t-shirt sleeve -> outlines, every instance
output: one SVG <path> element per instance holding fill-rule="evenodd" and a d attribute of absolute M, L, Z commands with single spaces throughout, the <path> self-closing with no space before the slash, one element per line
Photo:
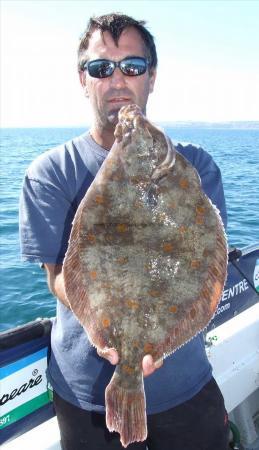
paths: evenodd
<path fill-rule="evenodd" d="M 73 206 L 63 191 L 55 186 L 36 179 L 33 179 L 26 175 L 24 181 L 20 199 L 19 216 L 21 255 L 24 260 L 35 262 L 60 264 L 63 260 L 67 246 L 73 218 L 75 212 Z"/>
<path fill-rule="evenodd" d="M 210 199 L 215 206 L 216 206 L 220 213 L 225 229 L 227 228 L 227 213 L 224 193 L 222 179 L 220 170 L 211 155 L 201 148 L 191 144 L 186 145 L 178 144 L 176 148 L 184 156 L 188 159 L 198 172 L 201 179 L 201 184 L 203 189 L 205 193 Z"/>
<path fill-rule="evenodd" d="M 208 153 L 203 151 L 198 157 L 198 162 L 199 172 L 201 179 L 202 188 L 206 194 L 217 208 L 219 210 L 225 229 L 227 228 L 227 215 L 225 199 L 222 180 L 221 173 L 219 168 L 213 159 Z"/>

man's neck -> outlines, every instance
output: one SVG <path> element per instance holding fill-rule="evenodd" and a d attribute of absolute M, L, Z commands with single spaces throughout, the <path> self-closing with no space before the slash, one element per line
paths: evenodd
<path fill-rule="evenodd" d="M 114 136 L 114 129 L 100 131 L 100 130 L 93 126 L 90 130 L 90 132 L 91 136 L 96 143 L 107 150 L 110 150 L 113 144 L 115 139 Z"/>

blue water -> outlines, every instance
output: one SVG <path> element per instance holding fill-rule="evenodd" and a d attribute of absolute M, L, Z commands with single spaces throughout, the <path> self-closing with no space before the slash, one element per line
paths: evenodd
<path fill-rule="evenodd" d="M 83 129 L 6 129 L 1 132 L 1 264 L 1 298 L 0 331 L 19 325 L 39 317 L 50 317 L 55 315 L 55 300 L 47 289 L 44 272 L 35 264 L 21 262 L 19 252 L 18 219 L 18 207 L 19 195 L 25 170 L 29 164 L 37 155 L 54 146 L 82 133 Z M 221 169 L 228 211 L 228 232 L 229 244 L 240 247 L 255 243 L 259 238 L 258 178 L 259 172 L 259 130 L 190 128 L 178 128 L 166 127 L 167 132 L 174 141 L 186 141 L 202 145 L 206 150 L 210 152 Z"/>

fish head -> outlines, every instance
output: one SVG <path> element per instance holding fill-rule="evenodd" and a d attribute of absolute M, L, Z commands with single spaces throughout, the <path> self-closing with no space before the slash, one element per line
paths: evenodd
<path fill-rule="evenodd" d="M 175 160 L 175 150 L 172 143 L 169 138 L 165 135 L 163 131 L 150 122 L 143 114 L 139 106 L 134 104 L 130 104 L 121 108 L 119 112 L 119 120 L 114 133 L 115 139 L 114 148 L 122 147 L 123 151 L 121 153 L 122 157 L 121 160 L 122 164 L 128 173 L 135 177 L 140 177 L 144 180 L 154 181 L 165 175 L 173 167 Z"/>

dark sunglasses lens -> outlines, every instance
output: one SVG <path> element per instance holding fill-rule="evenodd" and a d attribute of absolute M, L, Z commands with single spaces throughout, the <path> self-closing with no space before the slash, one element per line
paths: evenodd
<path fill-rule="evenodd" d="M 89 62 L 87 68 L 90 76 L 97 78 L 103 78 L 111 76 L 114 70 L 114 64 L 111 62 L 107 60 L 95 60 L 97 61 L 93 61 Z"/>
<path fill-rule="evenodd" d="M 145 73 L 147 68 L 147 61 L 143 58 L 127 58 L 120 62 L 120 67 L 123 73 L 128 76 L 136 76 L 141 75 Z"/>

